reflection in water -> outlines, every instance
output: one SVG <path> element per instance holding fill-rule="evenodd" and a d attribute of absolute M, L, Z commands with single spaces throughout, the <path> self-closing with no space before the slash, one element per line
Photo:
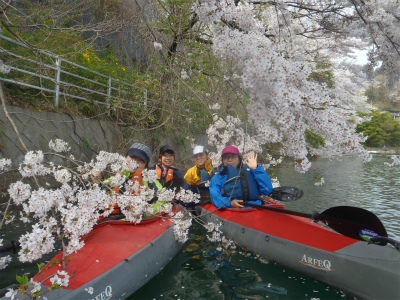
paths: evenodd
<path fill-rule="evenodd" d="M 214 260 L 208 260 L 207 267 L 213 270 L 221 280 L 220 289 L 225 296 L 225 299 L 260 299 L 260 297 L 265 298 L 272 294 L 287 294 L 286 289 L 280 287 L 274 286 L 270 283 L 262 281 L 261 277 L 253 270 L 248 269 L 240 265 L 234 264 L 224 259 L 229 258 L 229 256 L 216 251 L 210 251 L 207 253 L 216 256 Z"/>
<path fill-rule="evenodd" d="M 269 262 L 257 256 L 242 249 L 229 253 L 225 253 L 215 250 L 219 245 L 205 240 L 205 229 L 195 223 L 191 231 L 191 237 L 185 246 L 184 250 L 179 253 L 163 271 L 128 299 L 179 299 L 183 300 L 190 299 L 240 300 L 251 299 L 280 299 L 284 300 L 303 299 L 328 299 L 337 300 L 346 298 L 343 294 L 299 273 L 286 269 L 274 263 Z"/>
<path fill-rule="evenodd" d="M 287 294 L 287 290 L 285 288 L 276 286 L 262 281 L 262 280 L 254 270 L 250 270 L 237 265 L 234 265 L 228 262 L 223 262 L 220 268 L 216 270 L 216 273 L 220 279 L 221 277 L 222 283 L 220 287 L 227 299 L 253 299 L 268 298 L 273 299 L 270 295 L 278 294 L 282 295 Z"/>

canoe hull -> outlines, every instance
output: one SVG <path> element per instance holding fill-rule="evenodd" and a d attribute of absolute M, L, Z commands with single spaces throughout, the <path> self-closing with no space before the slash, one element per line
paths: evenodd
<path fill-rule="evenodd" d="M 137 225 L 125 221 L 107 221 L 94 228 L 84 240 L 86 244 L 83 248 L 67 257 L 67 271 L 70 276 L 69 287 L 55 290 L 42 294 L 49 300 L 58 299 L 69 300 L 76 299 L 85 300 L 126 299 L 160 272 L 172 259 L 179 251 L 183 245 L 175 239 L 172 221 L 156 217 L 149 221 L 144 221 Z M 36 282 L 43 282 L 41 289 L 43 293 L 51 285 L 50 278 L 62 270 L 61 264 L 62 252 L 60 252 L 43 268 L 43 274 L 38 274 L 32 279 Z M 59 261 L 50 267 L 51 261 Z M 22 296 L 18 295 L 18 300 Z M 89 293 L 90 289 L 94 292 Z"/>
<path fill-rule="evenodd" d="M 132 294 L 139 289 L 160 272 L 168 264 L 181 248 L 182 244 L 176 241 L 173 232 L 172 226 L 146 246 L 111 269 L 75 290 L 60 289 L 45 295 L 48 300 L 53 299 L 83 299 L 94 300 L 119 299 L 123 300 L 127 298 Z M 92 287 L 94 291 L 93 294 L 89 294 L 84 288 Z"/>
<path fill-rule="evenodd" d="M 205 222 L 223 223 L 220 229 L 224 234 L 239 245 L 269 260 L 325 283 L 360 299 L 400 299 L 400 252 L 394 248 L 372 245 L 345 237 L 335 233 L 306 219 L 281 214 L 280 219 L 284 222 L 286 218 L 289 223 L 296 219 L 298 230 L 306 230 L 310 236 L 315 231 L 317 236 L 325 232 L 329 238 L 334 234 L 339 248 L 332 245 L 327 245 L 319 247 L 311 246 L 312 242 L 308 242 L 309 245 L 268 233 L 270 228 L 266 225 L 262 230 L 248 227 L 244 225 L 254 223 L 254 215 L 262 214 L 264 219 L 277 214 L 266 211 L 252 210 L 248 213 L 237 213 L 241 224 L 235 222 L 234 213 L 227 210 L 219 211 L 210 214 L 216 207 L 207 204 L 205 208 L 199 208 L 198 211 Z M 284 226 L 285 223 L 280 223 L 275 226 Z"/>

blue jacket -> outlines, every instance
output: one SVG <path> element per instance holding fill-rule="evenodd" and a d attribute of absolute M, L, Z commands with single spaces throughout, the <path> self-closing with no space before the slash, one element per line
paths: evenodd
<path fill-rule="evenodd" d="M 231 200 L 236 198 L 229 199 L 229 197 L 224 197 L 221 191 L 225 184 L 228 179 L 228 174 L 222 175 L 220 173 L 216 173 L 211 179 L 209 187 L 211 199 L 213 204 L 217 207 L 227 208 L 231 208 Z M 250 169 L 250 173 L 254 176 L 259 188 L 259 195 L 267 195 L 271 193 L 273 189 L 271 180 L 265 171 L 262 167 L 258 165 L 256 169 Z M 261 204 L 261 200 L 257 200 L 248 202 L 256 204 Z M 240 178 L 235 185 L 241 186 Z M 225 167 L 221 167 L 220 171 L 221 173 Z"/>

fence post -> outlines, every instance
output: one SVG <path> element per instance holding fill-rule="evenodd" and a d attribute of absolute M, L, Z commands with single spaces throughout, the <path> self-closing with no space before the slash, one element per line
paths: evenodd
<path fill-rule="evenodd" d="M 56 63 L 56 76 L 55 93 L 55 107 L 58 108 L 59 102 L 60 79 L 61 71 L 61 57 L 59 56 L 57 56 Z"/>
<path fill-rule="evenodd" d="M 113 77 L 109 76 L 108 83 L 107 92 L 107 96 L 108 108 L 110 108 L 110 104 L 112 91 L 112 78 Z"/>
<path fill-rule="evenodd" d="M 144 92 L 144 106 L 146 110 L 147 108 L 147 89 L 145 89 Z"/>

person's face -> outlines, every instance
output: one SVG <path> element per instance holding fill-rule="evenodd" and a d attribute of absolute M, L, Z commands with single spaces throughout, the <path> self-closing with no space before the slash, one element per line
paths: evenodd
<path fill-rule="evenodd" d="M 129 172 L 133 173 L 137 171 L 143 171 L 141 170 L 145 169 L 146 163 L 140 157 L 136 156 L 126 156 L 126 159 L 127 163 L 131 162 L 132 160 L 136 162 L 138 165 L 138 167 L 137 168 L 133 170 L 129 170 Z"/>
<path fill-rule="evenodd" d="M 173 165 L 175 161 L 174 155 L 167 152 L 165 152 L 162 154 L 161 161 L 162 165 L 165 167 L 169 167 Z"/>
<path fill-rule="evenodd" d="M 198 153 L 200 154 L 195 154 L 193 157 L 195 164 L 199 165 L 197 166 L 201 166 L 205 165 L 206 162 L 208 157 L 206 153 Z"/>
<path fill-rule="evenodd" d="M 239 161 L 239 156 L 235 154 L 227 153 L 222 156 L 222 162 L 224 166 L 229 165 L 231 165 L 235 167 L 236 168 L 238 167 L 240 160 Z"/>

